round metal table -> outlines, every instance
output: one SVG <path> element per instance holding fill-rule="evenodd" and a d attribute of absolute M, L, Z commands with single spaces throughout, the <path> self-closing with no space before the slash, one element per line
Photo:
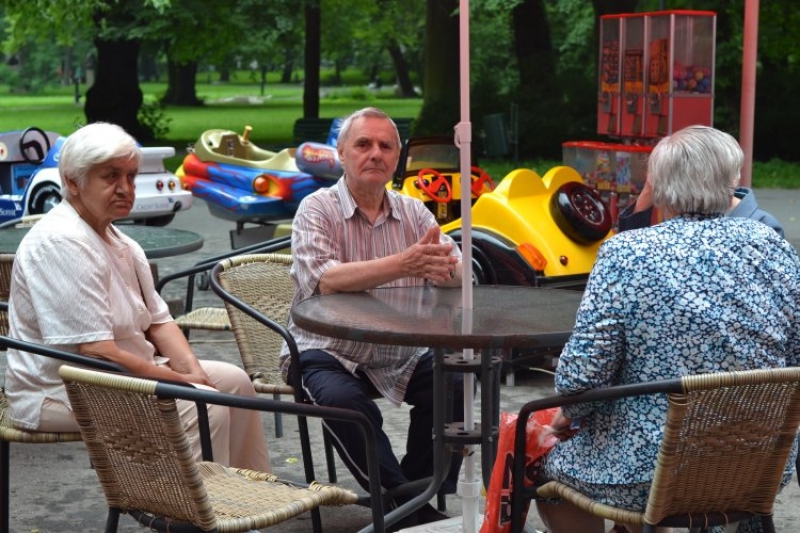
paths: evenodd
<path fill-rule="evenodd" d="M 566 343 L 572 331 L 582 292 L 568 290 L 511 286 L 475 286 L 473 290 L 473 309 L 464 309 L 461 288 L 408 287 L 376 289 L 354 293 L 338 293 L 313 296 L 295 304 L 291 313 L 292 319 L 297 326 L 317 334 L 361 342 L 430 347 L 434 348 L 434 448 L 440 452 L 434 454 L 434 473 L 426 491 L 393 512 L 404 515 L 422 505 L 435 495 L 445 476 L 449 462 L 445 456 L 445 442 L 480 443 L 484 482 L 487 488 L 496 452 L 496 436 L 500 407 L 498 366 L 492 352 L 522 347 L 551 346 Z M 445 372 L 481 372 L 481 422 L 472 434 L 445 422 Z M 460 356 L 445 356 L 445 350 L 477 349 L 483 352 L 474 360 L 466 360 Z"/>
<path fill-rule="evenodd" d="M 204 240 L 201 234 L 185 230 L 152 226 L 120 224 L 115 227 L 138 243 L 143 249 L 148 259 L 155 259 L 185 254 L 198 250 L 203 246 Z M 11 228 L 0 229 L 0 253 L 14 254 L 21 241 L 31 227 Z"/>

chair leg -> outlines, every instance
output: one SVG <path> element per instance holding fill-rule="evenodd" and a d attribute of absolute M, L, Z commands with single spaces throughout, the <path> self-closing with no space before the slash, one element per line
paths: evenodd
<path fill-rule="evenodd" d="M 109 507 L 105 529 L 105 533 L 116 533 L 118 529 L 118 524 L 120 512 L 119 508 Z"/>
<path fill-rule="evenodd" d="M 275 434 L 276 438 L 283 438 L 282 413 L 278 412 L 274 412 L 275 430 Z M 273 399 L 280 400 L 280 395 L 276 393 L 277 394 L 273 394 Z"/>
<path fill-rule="evenodd" d="M 442 512 L 444 512 L 447 510 L 446 499 L 446 495 L 442 492 L 438 492 L 437 495 L 437 509 Z"/>
<path fill-rule="evenodd" d="M 330 483 L 335 484 L 337 481 L 334 450 L 329 433 L 323 426 L 323 440 L 326 462 L 328 471 L 328 475 Z"/>
<path fill-rule="evenodd" d="M 311 509 L 312 525 L 312 529 L 313 533 L 323 533 L 321 521 L 321 517 L 320 510 L 319 506 L 318 506 Z"/>
<path fill-rule="evenodd" d="M 10 443 L 6 441 L 0 441 L 0 533 L 8 533 L 10 528 L 10 470 Z"/>

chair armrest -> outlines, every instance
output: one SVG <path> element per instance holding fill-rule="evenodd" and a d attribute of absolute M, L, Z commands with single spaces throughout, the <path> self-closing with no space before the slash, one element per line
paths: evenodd
<path fill-rule="evenodd" d="M 523 532 L 523 511 L 526 499 L 530 499 L 535 493 L 535 489 L 526 489 L 525 485 L 526 451 L 526 426 L 531 415 L 538 411 L 558 407 L 605 401 L 628 397 L 653 394 L 683 392 L 682 379 L 670 379 L 658 381 L 621 385 L 588 390 L 578 394 L 567 396 L 552 396 L 534 400 L 525 404 L 520 408 L 516 423 L 514 439 L 514 451 L 512 475 L 512 485 L 514 489 L 512 493 L 511 504 L 512 532 Z"/>
<path fill-rule="evenodd" d="M 40 344 L 14 339 L 4 336 L 0 336 L 0 345 L 5 347 L 52 358 L 76 365 L 80 365 L 98 370 L 131 375 L 122 365 L 105 360 L 56 349 Z M 197 403 L 198 415 L 198 421 L 200 429 L 202 453 L 204 460 L 212 461 L 213 457 L 207 409 L 205 404 Z M 190 383 L 170 382 L 173 386 L 194 388 Z M 7 302 L 0 302 L 0 310 L 7 310 Z"/>
<path fill-rule="evenodd" d="M 270 253 L 279 251 L 285 249 L 291 242 L 291 236 L 280 237 L 234 250 L 208 258 L 204 259 L 193 266 L 189 268 L 161 277 L 156 286 L 157 292 L 161 293 L 165 285 L 171 281 L 195 274 L 208 271 L 217 263 L 222 260 L 240 255 L 255 253 Z"/>
<path fill-rule="evenodd" d="M 195 284 L 194 281 L 196 275 L 210 271 L 213 266 L 221 260 L 240 255 L 252 253 L 265 253 L 276 252 L 284 249 L 291 244 L 291 236 L 283 236 L 260 243 L 227 252 L 219 255 L 204 259 L 193 266 L 168 275 L 161 277 L 156 285 L 156 290 L 160 295 L 164 288 L 169 282 L 186 277 L 188 277 L 185 300 L 185 309 L 187 313 L 193 309 L 193 300 Z"/>
<path fill-rule="evenodd" d="M 109 361 L 86 356 L 53 348 L 43 345 L 11 338 L 6 336 L 0 336 L 0 345 L 5 347 L 52 358 L 73 364 L 110 372 L 128 372 L 123 366 Z"/>

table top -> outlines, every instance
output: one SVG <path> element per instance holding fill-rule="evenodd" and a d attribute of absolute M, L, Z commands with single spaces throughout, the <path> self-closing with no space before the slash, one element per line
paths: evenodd
<path fill-rule="evenodd" d="M 314 296 L 297 303 L 292 310 L 292 319 L 297 326 L 321 335 L 364 342 L 417 346 L 432 346 L 457 350 L 465 348 L 509 349 L 524 346 L 556 346 L 565 343 L 572 331 L 582 292 L 570 290 L 511 286 L 474 286 L 473 291 L 473 310 L 463 309 L 462 288 L 410 287 L 377 289 L 354 293 L 339 293 Z"/>
<path fill-rule="evenodd" d="M 143 249 L 148 260 L 190 253 L 201 248 L 204 241 L 202 235 L 190 231 L 165 227 L 125 224 L 121 224 L 114 226 L 138 243 Z M 15 253 L 22 239 L 31 227 L 11 228 L 0 229 L 0 253 Z"/>

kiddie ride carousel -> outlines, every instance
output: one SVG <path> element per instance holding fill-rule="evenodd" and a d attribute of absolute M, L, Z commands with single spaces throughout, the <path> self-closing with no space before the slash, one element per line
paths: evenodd
<path fill-rule="evenodd" d="M 252 128 L 247 125 L 242 134 L 222 129 L 211 129 L 203 132 L 175 174 L 181 176 L 184 187 L 206 202 L 212 215 L 236 223 L 236 229 L 231 231 L 231 245 L 236 248 L 277 237 L 279 232 L 288 232 L 288 224 L 280 224 L 291 218 L 303 198 L 317 189 L 331 185 L 343 174 L 335 146 L 307 141 L 296 148 L 288 148 L 275 152 L 261 148 L 249 139 Z M 255 226 L 244 227 L 247 222 Z"/>
<path fill-rule="evenodd" d="M 672 10 L 659 12 L 607 15 L 600 18 L 601 26 L 598 82 L 598 133 L 609 137 L 616 142 L 589 142 L 571 141 L 563 144 L 563 163 L 577 169 L 586 184 L 597 190 L 610 211 L 615 226 L 620 212 L 633 202 L 642 189 L 646 176 L 647 158 L 654 144 L 661 138 L 690 125 L 713 125 L 713 97 L 714 81 L 716 13 L 707 11 Z"/>

